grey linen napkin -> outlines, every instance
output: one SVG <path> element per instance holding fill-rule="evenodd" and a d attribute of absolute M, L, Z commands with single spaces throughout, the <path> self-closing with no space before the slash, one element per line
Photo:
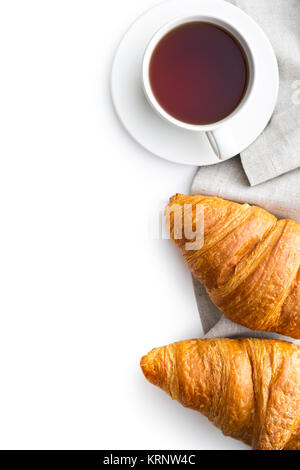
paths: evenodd
<path fill-rule="evenodd" d="M 300 168 L 269 181 L 261 185 L 250 187 L 248 183 L 239 158 L 235 158 L 214 166 L 202 167 L 198 170 L 191 187 L 191 195 L 195 194 L 212 195 L 242 203 L 246 202 L 250 204 L 260 206 L 273 213 L 279 218 L 290 218 L 300 223 Z M 214 337 L 225 336 L 229 337 L 244 336 L 258 336 L 289 339 L 279 335 L 260 332 L 255 332 L 239 325 L 235 324 L 223 316 L 221 312 L 212 304 L 203 286 L 193 278 L 194 289 L 203 329 L 204 333 L 209 337 Z"/>
<path fill-rule="evenodd" d="M 214 195 L 238 202 L 245 202 L 263 207 L 273 213 L 279 218 L 290 218 L 300 222 L 300 67 L 300 0 L 226 0 L 242 9 L 257 21 L 267 34 L 275 50 L 279 64 L 280 76 L 280 86 L 278 103 L 271 121 L 263 133 L 241 156 L 213 166 L 199 168 L 190 189 L 192 194 Z M 230 321 L 213 305 L 201 284 L 193 279 L 196 298 L 204 333 L 208 337 L 237 337 L 241 336 L 277 338 L 293 341 L 286 337 L 271 333 L 253 331 Z"/>
<path fill-rule="evenodd" d="M 251 185 L 255 185 L 292 170 L 300 166 L 300 29 L 300 0 L 226 0 L 243 10 L 257 22 L 267 34 L 273 46 L 278 60 L 280 76 L 280 84 L 278 102 L 273 116 L 269 125 L 262 134 L 249 148 L 242 152 L 241 159 L 244 170 Z"/>

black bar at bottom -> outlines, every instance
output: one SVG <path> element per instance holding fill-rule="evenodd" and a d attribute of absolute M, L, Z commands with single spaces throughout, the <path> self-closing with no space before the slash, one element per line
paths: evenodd
<path fill-rule="evenodd" d="M 54 468 L 63 465 L 68 468 L 73 467 L 81 467 L 85 469 L 107 468 L 113 466 L 120 466 L 127 469 L 145 466 L 152 467 L 185 465 L 187 467 L 195 468 L 201 464 L 205 465 L 206 459 L 214 460 L 214 458 L 226 460 L 227 457 L 231 462 L 235 459 L 253 458 L 258 457 L 262 458 L 285 457 L 295 457 L 299 460 L 300 451 L 254 451 L 250 450 L 240 451 L 205 450 L 201 451 L 193 450 L 178 450 L 174 451 L 166 450 L 91 450 L 52 450 L 25 451 L 19 450 L 4 450 L 0 452 L 0 465 L 7 462 L 11 465 L 30 465 L 30 468 L 44 468 L 50 466 Z"/>

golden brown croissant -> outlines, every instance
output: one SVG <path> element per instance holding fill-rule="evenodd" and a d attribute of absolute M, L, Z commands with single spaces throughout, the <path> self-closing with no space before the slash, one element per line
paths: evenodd
<path fill-rule="evenodd" d="M 198 339 L 179 342 L 163 347 L 154 349 L 141 359 L 141 367 L 146 378 L 153 384 L 158 386 L 183 405 L 202 413 L 226 435 L 242 441 L 258 450 L 300 450 L 300 347 L 284 341 L 259 339 L 218 339 Z"/>
<path fill-rule="evenodd" d="M 211 299 L 221 311 L 233 321 L 254 330 L 272 331 L 300 339 L 300 224 L 288 219 L 280 220 L 261 208 L 245 204 L 243 205 L 214 197 L 176 195 L 170 200 L 167 210 L 169 214 L 170 233 L 174 242 L 180 249 L 194 277 L 204 284 Z M 197 213 L 199 206 L 204 212 L 204 243 L 201 248 L 194 250 L 187 249 L 186 243 L 191 241 L 183 235 L 180 239 L 174 226 L 174 222 L 178 223 L 180 217 L 184 218 L 183 205 L 190 205 L 193 231 L 200 217 Z"/>

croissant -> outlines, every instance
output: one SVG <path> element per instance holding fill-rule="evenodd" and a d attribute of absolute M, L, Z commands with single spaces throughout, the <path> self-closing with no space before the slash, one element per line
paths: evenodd
<path fill-rule="evenodd" d="M 168 220 L 171 237 L 182 253 L 194 277 L 205 285 L 209 297 L 222 312 L 233 321 L 254 330 L 272 331 L 299 339 L 300 335 L 300 225 L 291 219 L 279 220 L 273 215 L 259 207 L 235 203 L 215 197 L 195 196 L 186 196 L 178 194 L 171 198 L 167 210 Z M 194 246 L 190 248 L 190 233 L 197 233 L 196 227 L 203 221 L 203 246 Z M 185 212 L 190 216 L 191 228 L 187 238 L 185 230 L 178 234 L 178 221 L 184 225 L 184 206 L 190 210 Z"/>
<path fill-rule="evenodd" d="M 216 426 L 221 429 L 224 434 L 240 440 L 258 450 L 300 450 L 300 347 L 284 341 L 260 339 L 218 339 L 198 339 L 174 343 L 170 345 L 154 349 L 141 359 L 141 368 L 146 378 L 153 384 L 158 386 L 184 406 L 201 412 Z"/>

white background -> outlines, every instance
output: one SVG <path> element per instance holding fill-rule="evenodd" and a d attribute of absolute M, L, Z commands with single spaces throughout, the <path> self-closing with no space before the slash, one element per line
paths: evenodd
<path fill-rule="evenodd" d="M 7 0 L 0 3 L 0 272 L 0 448 L 135 449 L 237 449 L 246 447 L 224 436 L 199 414 L 183 408 L 145 380 L 139 368 L 140 357 L 155 346 L 202 335 L 190 275 L 179 253 L 168 240 L 152 240 L 148 226 L 155 212 L 176 192 L 187 192 L 196 168 L 177 165 L 156 158 L 138 146 L 124 131 L 113 112 L 109 86 L 111 64 L 118 43 L 131 22 L 155 2 L 151 0 L 118 0 L 106 2 L 102 0 Z"/>

